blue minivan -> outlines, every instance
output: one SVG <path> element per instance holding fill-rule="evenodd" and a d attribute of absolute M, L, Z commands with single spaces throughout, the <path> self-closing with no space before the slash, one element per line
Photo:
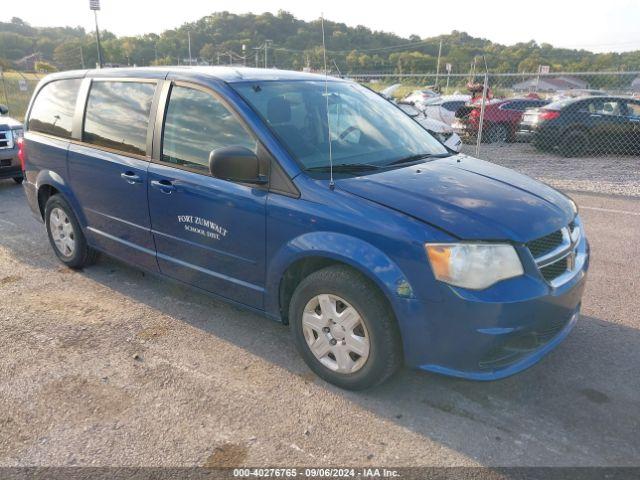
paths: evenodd
<path fill-rule="evenodd" d="M 466 379 L 493 380 L 514 374 L 536 363 L 568 335 L 578 318 L 589 260 L 589 248 L 575 202 L 552 188 L 510 170 L 450 151 L 395 105 L 355 82 L 296 72 L 226 67 L 160 67 L 67 72 L 50 75 L 41 81 L 29 106 L 20 154 L 24 167 L 26 196 L 35 215 L 44 221 L 52 248 L 60 261 L 74 269 L 91 264 L 99 252 L 205 291 L 289 325 L 295 345 L 310 368 L 322 378 L 346 389 L 362 389 L 384 381 L 402 364 Z"/>

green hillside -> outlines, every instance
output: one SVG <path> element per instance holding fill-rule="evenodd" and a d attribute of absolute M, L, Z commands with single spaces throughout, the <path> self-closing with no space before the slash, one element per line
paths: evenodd
<path fill-rule="evenodd" d="M 454 72 L 467 72 L 474 57 L 485 55 L 490 70 L 496 72 L 535 72 L 540 64 L 550 65 L 553 71 L 640 70 L 640 52 L 597 54 L 583 50 L 559 49 L 547 44 L 539 45 L 533 41 L 506 46 L 456 31 L 446 35 L 424 39 L 414 36 L 403 38 L 393 34 L 371 30 L 365 26 L 349 27 L 342 23 L 325 21 L 329 59 L 344 73 L 382 72 L 397 73 L 423 73 L 435 71 L 439 41 L 443 40 L 443 62 L 452 63 Z M 264 65 L 264 50 L 254 50 L 268 40 L 272 42 L 268 51 L 268 66 L 298 69 L 305 67 L 320 68 L 322 58 L 320 20 L 306 22 L 282 11 L 275 15 L 269 13 L 236 15 L 226 12 L 216 13 L 175 29 L 132 37 L 117 37 L 108 31 L 102 32 L 105 62 L 128 65 L 175 64 L 188 60 L 188 31 L 191 31 L 192 57 L 207 63 L 257 63 Z M 15 17 L 9 22 L 0 22 L 0 64 L 6 68 L 16 68 L 15 62 L 28 55 L 37 54 L 40 68 L 72 69 L 93 66 L 97 60 L 94 34 L 79 27 L 42 28 L 33 26 Z M 22 62 L 17 68 L 28 69 L 29 62 Z"/>

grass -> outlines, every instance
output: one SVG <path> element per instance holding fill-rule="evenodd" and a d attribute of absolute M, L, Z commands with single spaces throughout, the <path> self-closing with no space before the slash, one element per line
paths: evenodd
<path fill-rule="evenodd" d="M 28 73 L 22 74 L 18 72 L 8 71 L 10 72 L 3 72 L 0 78 L 0 103 L 7 105 L 9 109 L 9 116 L 17 120 L 22 121 L 24 117 L 29 102 L 33 92 L 39 80 L 43 75 Z M 27 84 L 27 91 L 20 91 L 20 80 L 25 80 Z"/>

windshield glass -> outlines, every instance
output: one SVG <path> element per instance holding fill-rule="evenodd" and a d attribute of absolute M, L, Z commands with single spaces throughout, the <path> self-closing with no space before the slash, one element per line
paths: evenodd
<path fill-rule="evenodd" d="M 449 151 L 415 121 L 379 95 L 357 84 L 345 82 L 328 81 L 329 103 L 329 130 L 327 126 L 327 100 L 324 81 L 265 81 L 259 82 L 236 83 L 232 85 L 261 116 L 304 169 L 329 166 L 329 131 L 334 165 L 359 165 L 363 164 L 381 166 L 419 155 L 447 155 Z"/>

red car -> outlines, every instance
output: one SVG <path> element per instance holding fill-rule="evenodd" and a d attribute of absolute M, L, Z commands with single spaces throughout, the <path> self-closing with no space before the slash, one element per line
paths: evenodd
<path fill-rule="evenodd" d="M 515 133 L 526 109 L 542 107 L 550 102 L 536 97 L 518 98 L 502 99 L 489 101 L 485 105 L 482 139 L 488 143 L 503 142 L 511 142 L 515 140 Z M 479 130 L 481 106 L 478 102 L 460 108 L 456 113 L 456 119 L 452 126 L 455 132 L 463 139 L 476 138 Z"/>

